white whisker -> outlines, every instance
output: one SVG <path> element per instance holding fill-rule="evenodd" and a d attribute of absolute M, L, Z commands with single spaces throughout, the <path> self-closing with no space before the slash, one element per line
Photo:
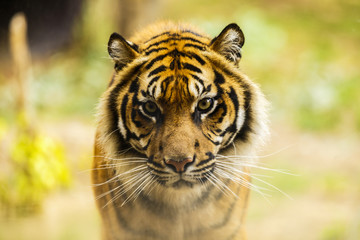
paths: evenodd
<path fill-rule="evenodd" d="M 93 184 L 94 187 L 101 186 L 105 184 L 107 184 L 113 182 L 118 179 L 122 176 L 129 174 L 134 172 L 143 170 L 147 168 L 147 166 L 146 166 L 140 165 L 142 166 L 138 166 L 127 171 L 120 174 L 116 175 L 113 177 L 104 182 L 95 184 Z"/>
<path fill-rule="evenodd" d="M 120 205 L 122 206 L 126 204 L 127 202 L 131 200 L 134 195 L 135 197 L 136 192 L 145 184 L 146 184 L 146 181 L 143 180 L 145 179 L 151 174 L 149 173 L 146 174 L 140 177 L 137 181 L 133 183 L 131 187 L 128 188 L 130 189 L 136 186 L 138 187 L 124 200 L 124 202 Z M 139 185 L 137 184 L 140 183 Z"/>
<path fill-rule="evenodd" d="M 120 131 L 120 130 L 121 129 L 117 128 L 105 136 L 106 138 L 104 142 L 106 143 L 106 142 L 110 140 L 111 135 L 117 131 L 121 132 Z"/>
<path fill-rule="evenodd" d="M 237 197 L 237 195 L 229 188 L 218 178 L 213 174 L 209 172 L 208 175 L 209 179 L 208 177 L 209 182 L 211 178 L 211 182 L 220 189 L 223 194 L 228 195 L 229 193 L 232 194 Z"/>
<path fill-rule="evenodd" d="M 245 179 L 244 177 L 232 174 L 233 173 L 228 172 L 229 170 L 227 169 L 223 168 L 223 171 L 220 167 L 215 171 L 221 171 L 219 172 L 226 176 L 223 176 L 239 184 L 256 192 L 260 194 L 263 198 L 269 202 L 268 197 L 271 197 L 271 195 L 263 193 L 261 190 L 268 190 L 268 189 L 261 187 L 257 186 L 254 184 Z M 230 168 L 230 172 L 231 170 Z"/>
<path fill-rule="evenodd" d="M 226 165 L 226 164 L 234 166 L 247 167 L 254 168 L 271 171 L 284 174 L 295 176 L 299 176 L 299 175 L 291 173 L 288 170 L 284 169 L 274 169 L 266 167 L 260 166 L 257 164 L 244 162 L 242 161 L 237 162 L 229 161 L 220 161 L 216 164 L 221 164 Z"/>
<path fill-rule="evenodd" d="M 283 194 L 285 196 L 289 198 L 289 199 L 293 199 L 290 196 L 275 186 L 259 178 L 252 175 L 252 174 L 239 170 L 241 169 L 234 168 L 230 166 L 231 167 L 224 165 L 218 164 L 219 166 L 226 167 L 232 171 L 237 172 L 240 174 L 242 174 L 252 177 L 252 178 L 257 180 L 269 186 Z"/>
<path fill-rule="evenodd" d="M 288 149 L 289 148 L 294 146 L 296 144 L 291 144 L 274 152 L 266 155 L 255 156 L 247 155 L 226 155 L 228 156 L 217 154 L 217 156 L 218 156 L 226 158 L 264 158 L 272 156 L 277 154 Z"/>
<path fill-rule="evenodd" d="M 96 195 L 96 200 L 98 200 L 103 197 L 120 188 L 121 188 L 121 185 L 118 186 L 112 189 L 97 196 Z"/>
<path fill-rule="evenodd" d="M 111 160 L 119 161 L 130 160 L 147 160 L 147 158 L 139 157 L 135 157 L 119 158 L 115 158 L 104 156 L 98 155 L 92 156 L 95 158 L 103 158 Z"/>
<path fill-rule="evenodd" d="M 113 163 L 103 164 L 98 167 L 117 167 L 126 166 L 133 165 L 139 163 L 145 163 L 148 161 L 140 160 L 136 160 L 132 161 L 129 161 L 117 163 Z"/>
<path fill-rule="evenodd" d="M 224 189 L 233 195 L 233 196 L 238 197 L 225 183 L 220 180 L 222 179 L 219 179 L 219 178 L 214 175 L 216 174 L 211 174 L 216 181 L 222 185 Z"/>
<path fill-rule="evenodd" d="M 133 201 L 137 201 L 136 200 L 139 196 L 141 192 L 143 192 L 146 188 L 148 186 L 152 183 L 153 183 L 153 181 L 155 177 L 156 176 L 151 176 L 151 175 L 150 173 L 148 177 L 150 177 L 146 180 L 147 182 L 138 192 L 134 198 Z"/>
<path fill-rule="evenodd" d="M 140 182 L 141 182 L 143 176 L 140 172 L 121 185 L 123 188 L 123 189 L 117 192 L 114 197 L 107 202 L 104 206 L 103 208 L 104 208 L 111 203 L 112 203 L 122 196 L 124 194 L 129 191 L 129 190 L 135 186 Z M 144 173 L 144 172 L 145 171 L 141 172 Z M 131 186 L 128 186 L 129 185 Z"/>

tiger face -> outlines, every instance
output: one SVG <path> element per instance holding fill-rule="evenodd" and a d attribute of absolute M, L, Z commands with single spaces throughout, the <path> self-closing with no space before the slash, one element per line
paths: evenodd
<path fill-rule="evenodd" d="M 108 45 L 108 52 L 115 62 L 115 74 L 103 99 L 106 108 L 101 117 L 111 124 L 102 124 L 103 139 L 111 138 L 113 145 L 104 142 L 104 147 L 111 157 L 117 157 L 117 153 L 129 148 L 134 149 L 135 155 L 146 158 L 146 166 L 149 173 L 164 188 L 189 188 L 202 185 L 211 179 L 211 174 L 217 167 L 217 156 L 229 150 L 231 144 L 236 142 L 245 149 L 250 144 L 254 145 L 257 139 L 266 129 L 261 127 L 263 123 L 259 120 L 264 114 L 258 106 L 263 96 L 256 86 L 237 68 L 241 55 L 241 49 L 244 43 L 244 36 L 240 28 L 235 24 L 230 24 L 216 38 L 212 39 L 187 29 L 173 26 L 169 29 L 165 29 L 147 39 L 135 39 L 133 43 L 114 33 L 110 38 Z"/>

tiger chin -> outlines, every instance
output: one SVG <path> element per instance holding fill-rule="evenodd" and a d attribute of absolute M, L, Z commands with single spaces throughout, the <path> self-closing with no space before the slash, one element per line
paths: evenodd
<path fill-rule="evenodd" d="M 127 41 L 119 34 L 113 32 L 108 43 L 108 51 L 115 64 L 112 78 L 107 89 L 101 98 L 98 108 L 98 117 L 92 178 L 97 205 L 102 218 L 103 240 L 153 240 L 215 240 L 246 239 L 244 220 L 246 213 L 249 191 L 252 186 L 250 168 L 257 150 L 264 142 L 268 133 L 266 109 L 268 104 L 259 88 L 238 68 L 245 36 L 237 24 L 229 24 L 216 38 L 211 38 L 195 28 L 185 24 L 163 22 L 150 26 Z"/>

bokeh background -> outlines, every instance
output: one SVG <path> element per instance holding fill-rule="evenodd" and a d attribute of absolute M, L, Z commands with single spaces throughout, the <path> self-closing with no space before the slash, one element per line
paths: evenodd
<path fill-rule="evenodd" d="M 360 240 L 360 10 L 360 0 L 255 0 L 251 1 L 233 0 L 145 0 L 7 1 L 1 0 L 0 6 L 0 240 L 77 240 L 82 239 L 95 240 L 100 238 L 100 222 L 93 199 L 90 180 L 92 149 L 95 127 L 95 107 L 111 76 L 113 65 L 107 54 L 107 40 L 114 30 L 126 37 L 151 22 L 158 20 L 188 21 L 215 37 L 229 23 L 236 22 L 241 26 L 246 38 L 240 65 L 243 71 L 261 86 L 271 104 L 270 116 L 272 137 L 269 143 L 260 154 L 260 165 L 275 170 L 253 169 L 263 181 L 254 180 L 254 184 L 267 188 L 263 192 L 271 196 L 264 197 L 254 191 L 251 196 L 247 221 L 249 240 Z M 27 41 L 30 50 L 11 51 L 19 45 L 15 39 L 9 44 L 10 19 L 18 11 L 24 12 L 27 22 Z M 25 29 L 20 17 L 13 23 L 16 29 Z M 267 184 L 280 188 L 281 192 Z"/>

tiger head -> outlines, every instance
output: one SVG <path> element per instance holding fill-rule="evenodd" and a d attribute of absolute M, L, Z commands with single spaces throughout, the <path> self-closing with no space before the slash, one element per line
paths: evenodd
<path fill-rule="evenodd" d="M 265 108 L 266 102 L 258 87 L 241 72 L 238 66 L 241 56 L 241 50 L 244 44 L 244 34 L 236 24 L 230 24 L 216 37 L 212 39 L 190 28 L 174 25 L 165 24 L 157 27 L 157 31 L 146 29 L 147 34 L 141 34 L 129 41 L 116 33 L 111 35 L 108 45 L 108 51 L 115 63 L 115 73 L 109 87 L 102 98 L 100 120 L 100 134 L 103 140 L 102 147 L 108 156 L 119 159 L 126 148 L 133 152 L 129 156 L 137 156 L 146 158 L 146 167 L 148 172 L 162 187 L 173 188 L 192 187 L 211 180 L 210 175 L 217 167 L 218 156 L 225 155 L 236 147 L 238 153 L 248 154 L 261 143 L 267 133 Z"/>

